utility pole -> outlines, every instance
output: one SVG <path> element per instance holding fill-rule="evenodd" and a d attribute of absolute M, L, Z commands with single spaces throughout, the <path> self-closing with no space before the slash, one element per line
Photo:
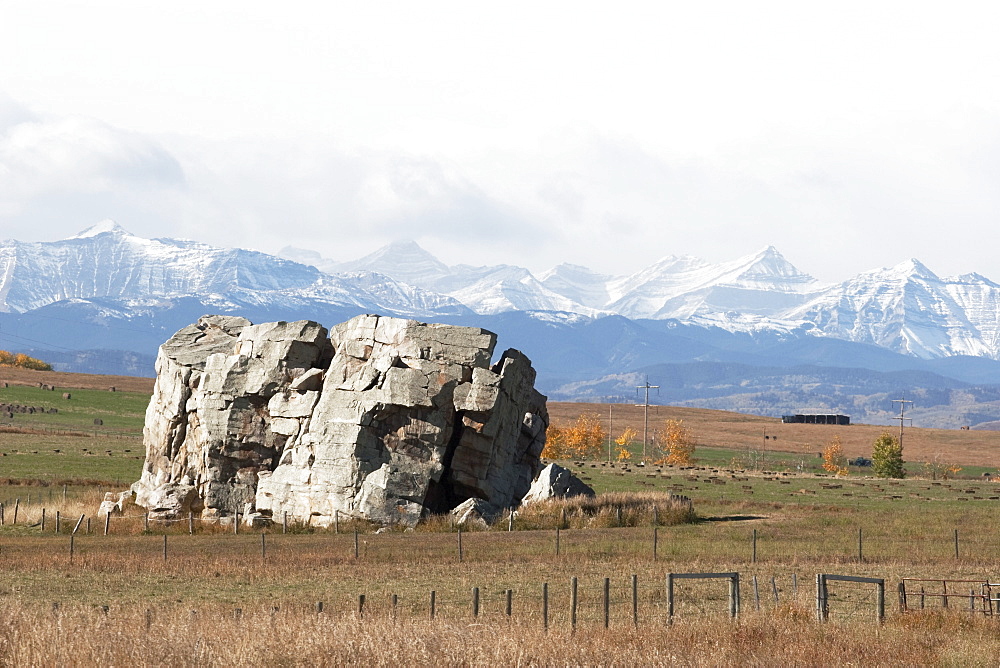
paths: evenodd
<path fill-rule="evenodd" d="M 892 400 L 892 403 L 900 403 L 900 412 L 899 416 L 893 419 L 899 420 L 900 425 L 899 438 L 899 442 L 900 452 L 902 452 L 903 438 L 903 428 L 905 420 L 913 420 L 904 417 L 906 404 L 912 404 L 914 401 L 905 400 L 901 394 L 901 399 L 897 400 Z"/>
<path fill-rule="evenodd" d="M 766 426 L 763 429 L 763 441 L 762 439 L 763 446 L 760 466 L 762 470 L 765 468 L 765 461 L 767 448 L 767 444 L 768 436 L 766 430 Z"/>
<path fill-rule="evenodd" d="M 645 391 L 643 404 L 639 405 L 644 408 L 644 421 L 643 440 L 642 459 L 645 463 L 647 451 L 646 450 L 648 427 L 648 413 L 649 403 L 648 398 L 650 389 L 659 389 L 659 386 L 653 386 L 648 383 L 648 376 L 643 386 L 636 386 L 637 391 L 641 389 Z"/>
<path fill-rule="evenodd" d="M 612 411 L 613 405 L 610 401 L 610 396 L 609 398 L 609 418 L 608 441 L 608 463 L 610 466 L 612 459 L 612 449 L 613 427 Z"/>

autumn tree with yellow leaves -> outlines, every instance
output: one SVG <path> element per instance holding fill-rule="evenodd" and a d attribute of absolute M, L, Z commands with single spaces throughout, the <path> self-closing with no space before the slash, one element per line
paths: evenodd
<path fill-rule="evenodd" d="M 839 476 L 845 476 L 849 474 L 847 457 L 844 453 L 840 437 L 836 435 L 823 451 L 823 469 Z"/>
<path fill-rule="evenodd" d="M 617 446 L 617 460 L 620 462 L 626 462 L 630 460 L 632 456 L 630 447 L 638 433 L 637 430 L 631 427 L 627 427 L 620 436 L 615 439 Z"/>
<path fill-rule="evenodd" d="M 15 367 L 34 370 L 48 371 L 52 369 L 51 365 L 22 353 L 13 353 L 4 350 L 0 350 L 0 366 Z"/>
<path fill-rule="evenodd" d="M 659 465 L 665 465 L 688 466 L 694 463 L 693 455 L 695 450 L 695 443 L 694 438 L 689 429 L 684 425 L 683 420 L 667 419 L 664 424 L 664 428 L 660 433 L 660 442 L 661 456 L 655 463 Z"/>
<path fill-rule="evenodd" d="M 607 439 L 607 433 L 597 415 L 592 413 L 585 413 L 580 415 L 574 425 L 565 428 L 549 427 L 546 438 L 546 444 L 540 456 L 550 459 L 595 459 L 600 457 L 604 444 Z"/>

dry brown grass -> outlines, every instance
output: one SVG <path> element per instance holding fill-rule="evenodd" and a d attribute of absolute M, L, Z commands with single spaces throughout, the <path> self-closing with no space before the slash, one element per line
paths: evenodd
<path fill-rule="evenodd" d="M 0 663 L 7 666 L 233 665 L 344 666 L 556 666 L 579 665 L 638 666 L 806 666 L 861 665 L 870 666 L 995 665 L 1000 643 L 995 620 L 939 614 L 899 618 L 878 629 L 866 621 L 821 625 L 801 620 L 809 614 L 796 609 L 746 614 L 736 621 L 711 617 L 651 628 L 618 623 L 607 629 L 593 623 L 546 632 L 538 623 L 487 619 L 435 620 L 392 617 L 386 614 L 318 613 L 312 607 L 256 605 L 237 610 L 231 605 L 182 606 L 111 606 L 106 613 L 100 607 L 23 605 L 15 602 L 0 609 Z"/>
<path fill-rule="evenodd" d="M 578 529 L 610 527 L 671 526 L 695 521 L 696 517 L 693 507 L 686 499 L 662 492 L 610 492 L 593 497 L 579 496 L 566 499 L 552 499 L 546 502 L 525 506 L 517 512 L 513 527 L 519 529 L 540 529 L 558 527 L 566 529 Z M 497 527 L 502 528 L 502 521 Z"/>
<path fill-rule="evenodd" d="M 184 534 L 186 526 L 170 529 L 167 559 L 163 558 L 163 535 L 149 535 L 77 535 L 71 561 L 68 536 L 9 527 L 0 537 L 0 659 L 2 665 L 414 665 L 791 665 L 993 665 L 1000 647 L 995 621 L 956 611 L 905 615 L 896 611 L 891 593 L 900 577 L 983 578 L 995 565 L 991 550 L 978 551 L 957 562 L 945 549 L 914 559 L 913 545 L 899 556 L 857 563 L 836 551 L 836 542 L 817 550 L 819 532 L 804 537 L 803 552 L 779 557 L 762 541 L 762 563 L 750 564 L 745 531 L 707 523 L 660 528 L 660 560 L 651 558 L 651 527 L 563 530 L 557 555 L 554 530 L 490 531 L 465 535 L 461 562 L 455 534 L 418 531 L 360 535 L 358 557 L 353 556 L 353 534 L 308 533 L 267 535 L 263 555 L 260 535 Z M 818 571 L 887 578 L 888 622 L 878 628 L 868 590 L 836 589 L 832 623 L 819 625 L 812 612 L 812 579 Z M 663 585 L 665 572 L 736 571 L 742 575 L 743 612 L 737 622 L 727 619 L 724 587 L 686 582 L 678 588 L 678 618 L 668 626 Z M 579 625 L 573 634 L 568 616 L 570 575 L 579 577 Z M 601 591 L 603 578 L 611 579 L 611 629 L 603 629 Z M 638 577 L 639 628 L 632 627 L 629 577 Z M 550 631 L 542 629 L 541 584 L 550 584 Z M 481 590 L 481 616 L 473 618 L 470 603 L 473 586 Z M 504 590 L 514 590 L 512 617 L 504 615 Z M 755 609 L 751 577 L 761 583 L 761 610 Z M 429 621 L 429 591 L 437 594 L 437 620 Z M 358 594 L 367 596 L 364 620 L 357 617 Z M 771 577 L 780 591 L 779 603 L 770 598 Z M 316 602 L 324 602 L 325 614 L 316 614 Z"/>
<path fill-rule="evenodd" d="M 40 383 L 54 386 L 58 389 L 87 389 L 106 390 L 114 386 L 117 391 L 137 392 L 152 394 L 154 379 L 137 377 L 59 372 L 55 371 L 37 371 L 12 367 L 1 367 L 0 372 L 0 382 L 7 382 L 12 385 L 34 386 Z"/>
<path fill-rule="evenodd" d="M 767 449 L 791 453 L 817 455 L 837 436 L 841 437 L 844 453 L 850 458 L 861 456 L 870 457 L 874 440 L 887 427 L 858 424 L 847 426 L 800 424 L 783 424 L 779 418 L 769 418 L 715 410 L 666 406 L 650 407 L 649 430 L 661 426 L 668 419 L 683 420 L 699 446 L 745 449 L 749 446 L 760 448 L 764 446 L 764 429 L 771 438 L 767 442 Z M 939 454 L 948 462 L 963 465 L 977 465 L 1000 468 L 1000 432 L 973 430 L 954 430 L 907 427 L 904 436 L 904 458 L 909 462 L 932 461 Z M 607 429 L 609 404 L 598 404 L 549 402 L 548 408 L 553 425 L 571 425 L 581 413 L 596 413 Z M 638 406 L 613 404 L 613 431 L 616 436 L 629 426 L 643 432 L 643 409 Z"/>

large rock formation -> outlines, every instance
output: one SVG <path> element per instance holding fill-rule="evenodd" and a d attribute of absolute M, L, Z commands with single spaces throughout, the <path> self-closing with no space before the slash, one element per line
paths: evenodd
<path fill-rule="evenodd" d="M 538 472 L 548 419 L 544 397 L 533 388 L 535 373 L 527 357 L 509 349 L 490 367 L 496 336 L 485 330 L 366 315 L 327 329 L 312 321 L 253 324 L 242 318 L 208 315 L 177 333 L 159 349 L 155 389 L 145 419 L 146 460 L 141 479 L 133 485 L 137 503 L 149 509 L 152 518 L 172 519 L 194 512 L 209 518 L 247 512 L 321 525 L 332 523 L 335 513 L 386 523 L 415 524 L 424 513 L 447 511 L 473 497 L 501 508 L 516 506 Z"/>

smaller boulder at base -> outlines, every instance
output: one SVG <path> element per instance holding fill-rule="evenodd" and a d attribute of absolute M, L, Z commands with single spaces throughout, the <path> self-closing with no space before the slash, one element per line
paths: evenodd
<path fill-rule="evenodd" d="M 459 526 L 467 524 L 479 524 L 484 527 L 492 524 L 499 518 L 503 511 L 502 509 L 488 502 L 478 498 L 470 498 L 452 510 L 451 514 L 455 519 L 455 524 Z"/>
<path fill-rule="evenodd" d="M 540 472 L 533 482 L 529 490 L 520 503 L 524 505 L 551 498 L 567 498 L 582 495 L 592 497 L 596 496 L 593 489 L 574 475 L 571 471 L 552 462 Z"/>

